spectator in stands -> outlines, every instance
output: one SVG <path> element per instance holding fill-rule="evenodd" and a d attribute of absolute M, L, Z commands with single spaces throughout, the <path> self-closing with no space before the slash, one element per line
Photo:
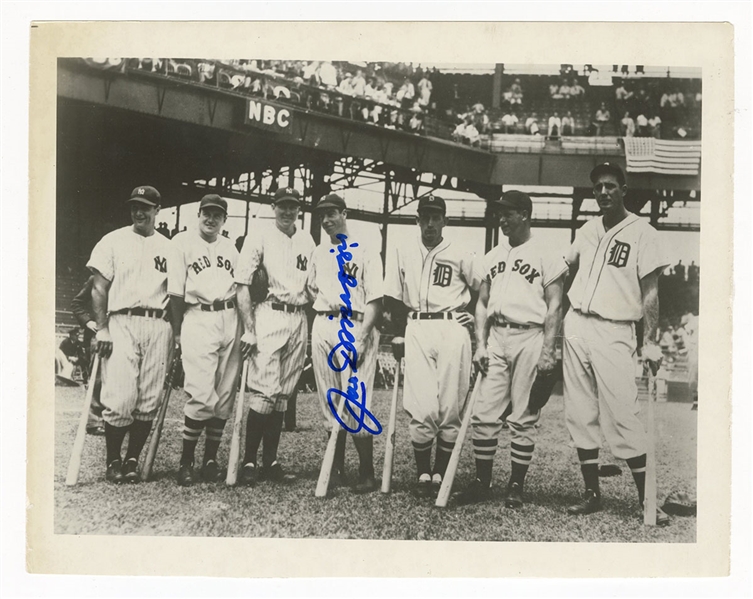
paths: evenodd
<path fill-rule="evenodd" d="M 548 124 L 547 137 L 551 139 L 557 139 L 560 137 L 562 126 L 561 118 L 559 117 L 558 112 L 555 111 L 552 116 L 550 116 L 548 120 Z"/>
<path fill-rule="evenodd" d="M 549 85 L 549 94 L 551 99 L 556 100 L 561 100 L 564 96 L 562 92 L 562 88 L 566 86 L 562 86 L 558 85 L 555 81 Z"/>
<path fill-rule="evenodd" d="M 472 106 L 470 114 L 474 125 L 479 132 L 484 133 L 488 133 L 490 128 L 489 118 L 482 103 L 477 103 Z"/>
<path fill-rule="evenodd" d="M 361 69 L 358 69 L 351 83 L 353 92 L 353 94 L 360 97 L 365 95 L 366 80 Z"/>
<path fill-rule="evenodd" d="M 679 260 L 677 265 L 675 265 L 674 270 L 674 275 L 680 280 L 685 282 L 685 278 L 686 272 L 685 265 L 682 264 L 682 260 Z"/>
<path fill-rule="evenodd" d="M 650 132 L 649 123 L 647 117 L 641 112 L 635 119 L 636 132 L 636 136 L 643 137 L 649 136 Z"/>
<path fill-rule="evenodd" d="M 214 63 L 209 61 L 203 61 L 203 60 L 198 63 L 197 67 L 199 75 L 199 81 L 202 83 L 215 83 L 215 72 L 216 68 Z"/>
<path fill-rule="evenodd" d="M 314 86 L 319 86 L 321 83 L 319 72 L 321 62 L 317 61 L 312 61 L 303 66 L 302 77 L 306 84 Z"/>
<path fill-rule="evenodd" d="M 562 119 L 562 136 L 570 136 L 574 135 L 575 129 L 575 123 L 571 111 L 568 111 L 566 115 Z"/>
<path fill-rule="evenodd" d="M 506 112 L 502 118 L 501 121 L 503 128 L 503 133 L 515 133 L 519 120 L 517 116 L 512 112 Z"/>
<path fill-rule="evenodd" d="M 352 73 L 346 72 L 340 82 L 337 88 L 337 91 L 345 95 L 354 95 L 353 77 Z"/>
<path fill-rule="evenodd" d="M 538 123 L 537 114 L 536 112 L 533 112 L 530 117 L 528 117 L 525 123 L 525 128 L 528 133 L 532 135 L 540 135 L 540 131 Z"/>
<path fill-rule="evenodd" d="M 480 137 L 478 129 L 475 126 L 471 117 L 466 117 L 466 124 L 465 131 L 464 135 L 466 140 L 469 145 L 476 147 L 480 145 Z"/>
<path fill-rule="evenodd" d="M 417 133 L 421 133 L 423 128 L 423 117 L 420 113 L 420 107 L 419 110 L 413 112 L 412 116 L 409 122 L 409 128 L 412 132 Z"/>
<path fill-rule="evenodd" d="M 611 119 L 611 115 L 604 102 L 602 102 L 599 109 L 597 110 L 593 124 L 595 127 L 597 136 L 602 136 L 605 126 L 609 123 Z"/>
<path fill-rule="evenodd" d="M 464 118 L 460 118 L 458 123 L 456 127 L 453 132 L 452 136 L 453 140 L 459 143 L 463 143 L 465 136 L 466 123 Z"/>
<path fill-rule="evenodd" d="M 84 348 L 81 342 L 78 327 L 74 327 L 69 331 L 68 336 L 61 343 L 56 353 L 56 375 L 59 381 L 66 385 L 73 386 L 79 385 L 73 379 L 73 370 L 78 365 L 85 365 Z"/>
<path fill-rule="evenodd" d="M 648 119 L 649 131 L 651 136 L 655 138 L 661 138 L 661 119 L 656 112 L 652 117 Z"/>
<path fill-rule="evenodd" d="M 409 108 L 413 103 L 415 96 L 415 87 L 408 77 L 406 77 L 403 82 L 396 95 L 396 98 L 403 108 Z"/>
<path fill-rule="evenodd" d="M 418 102 L 421 107 L 424 111 L 429 109 L 433 86 L 426 73 L 425 72 L 417 84 L 419 97 Z"/>
<path fill-rule="evenodd" d="M 687 276 L 687 281 L 690 286 L 698 285 L 699 281 L 699 267 L 692 260 L 691 263 L 688 267 Z"/>
<path fill-rule="evenodd" d="M 621 81 L 620 85 L 615 90 L 615 100 L 617 108 L 621 112 L 625 111 L 628 106 L 628 101 L 633 97 L 633 92 L 628 90 L 625 85 L 624 81 Z"/>
<path fill-rule="evenodd" d="M 621 132 L 624 137 L 634 137 L 636 128 L 635 123 L 631 116 L 629 112 L 626 112 L 624 116 L 621 121 Z"/>
<path fill-rule="evenodd" d="M 570 98 L 576 99 L 585 95 L 585 90 L 580 84 L 577 79 L 572 79 L 570 86 Z"/>
<path fill-rule="evenodd" d="M 510 94 L 509 104 L 513 104 L 522 104 L 523 96 L 523 91 L 520 83 L 520 79 L 516 78 L 511 86 L 509 90 Z"/>
<path fill-rule="evenodd" d="M 319 68 L 319 79 L 322 85 L 328 88 L 333 89 L 337 88 L 338 83 L 337 76 L 337 71 L 330 61 L 323 61 Z"/>

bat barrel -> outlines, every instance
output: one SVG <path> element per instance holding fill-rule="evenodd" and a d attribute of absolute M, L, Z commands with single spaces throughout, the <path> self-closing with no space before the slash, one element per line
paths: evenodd
<path fill-rule="evenodd" d="M 92 402 L 95 384 L 100 362 L 100 356 L 96 355 L 89 379 L 81 414 L 79 420 L 77 431 L 73 446 L 66 477 L 65 485 L 72 486 L 77 484 L 86 436 L 86 425 L 88 420 L 90 407 Z"/>
<path fill-rule="evenodd" d="M 226 484 L 231 486 L 236 484 L 239 464 L 240 444 L 242 431 L 242 423 L 245 400 L 245 388 L 249 364 L 248 360 L 244 360 L 241 377 L 238 395 L 236 399 L 235 414 L 228 463 L 228 469 L 226 479 Z"/>
<path fill-rule="evenodd" d="M 397 399 L 399 390 L 399 383 L 401 368 L 401 360 L 398 360 L 395 371 L 395 379 L 389 419 L 388 430 L 385 447 L 385 454 L 381 490 L 382 493 L 389 493 L 391 489 L 391 481 L 394 462 L 394 451 L 396 428 Z"/>

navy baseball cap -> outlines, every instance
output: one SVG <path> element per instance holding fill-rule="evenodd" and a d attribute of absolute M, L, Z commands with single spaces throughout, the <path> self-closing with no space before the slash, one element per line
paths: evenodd
<path fill-rule="evenodd" d="M 424 196 L 419 199 L 418 210 L 419 213 L 425 210 L 438 210 L 445 214 L 446 212 L 446 204 L 444 199 L 438 196 L 431 194 Z"/>
<path fill-rule="evenodd" d="M 626 184 L 625 174 L 619 165 L 609 162 L 605 162 L 595 167 L 590 174 L 590 181 L 595 184 L 598 177 L 604 174 L 608 174 L 614 176 L 622 187 Z"/>
<path fill-rule="evenodd" d="M 532 201 L 529 195 L 521 191 L 515 190 L 504 192 L 501 197 L 494 202 L 495 205 L 502 208 L 507 208 L 517 210 L 527 210 L 530 217 L 532 214 Z"/>
<path fill-rule="evenodd" d="M 207 194 L 201 199 L 200 206 L 200 210 L 207 207 L 214 207 L 219 208 L 227 214 L 227 202 L 217 194 Z"/>
<path fill-rule="evenodd" d="M 126 202 L 137 201 L 152 206 L 156 206 L 160 204 L 161 196 L 157 189 L 151 186 L 146 185 L 144 186 L 139 186 L 133 189 L 130 197 Z"/>
<path fill-rule="evenodd" d="M 316 206 L 316 210 L 322 209 L 333 208 L 337 208 L 338 210 L 342 210 L 346 209 L 346 205 L 344 199 L 337 194 L 331 193 L 322 198 Z"/>
<path fill-rule="evenodd" d="M 282 187 L 277 190 L 274 195 L 273 204 L 282 201 L 293 201 L 299 204 L 301 203 L 301 196 L 298 191 L 291 187 Z"/>

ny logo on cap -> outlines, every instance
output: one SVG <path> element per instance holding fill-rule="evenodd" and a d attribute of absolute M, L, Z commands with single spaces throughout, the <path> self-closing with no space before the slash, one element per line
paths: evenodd
<path fill-rule="evenodd" d="M 285 189 L 285 193 L 291 194 L 295 191 L 293 189 L 288 187 L 288 188 Z"/>
<path fill-rule="evenodd" d="M 428 197 L 428 201 L 431 202 L 435 201 L 436 199 L 431 193 Z"/>
<path fill-rule="evenodd" d="M 144 195 L 145 193 L 145 189 L 143 188 L 138 188 L 137 193 L 139 195 Z"/>

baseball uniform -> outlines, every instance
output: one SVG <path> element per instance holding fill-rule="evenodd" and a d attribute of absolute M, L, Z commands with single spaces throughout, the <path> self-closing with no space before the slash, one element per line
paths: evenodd
<path fill-rule="evenodd" d="M 464 311 L 471 300 L 471 289 L 477 290 L 481 281 L 475 268 L 473 254 L 460 246 L 445 239 L 431 250 L 427 249 L 419 236 L 404 246 L 394 248 L 388 258 L 384 294 L 402 302 L 409 310 L 405 339 L 405 374 L 404 407 L 411 416 L 409 432 L 414 449 L 417 453 L 417 464 L 426 464 L 420 455 L 429 456 L 435 437 L 437 441 L 437 457 L 434 474 L 444 475 L 447 460 L 457 438 L 461 423 L 462 400 L 467 396 L 470 381 L 471 361 L 471 341 L 468 329 L 455 320 L 456 313 Z"/>
<path fill-rule="evenodd" d="M 168 280 L 169 295 L 183 298 L 185 310 L 180 331 L 182 356 L 185 378 L 184 386 L 188 399 L 184 407 L 185 422 L 183 437 L 194 448 L 203 428 L 207 428 L 204 465 L 216 458 L 216 450 L 220 443 L 225 423 L 233 411 L 235 388 L 240 362 L 240 337 L 242 325 L 238 316 L 234 277 L 238 254 L 233 242 L 219 234 L 213 243 L 206 241 L 196 229 L 178 234 L 171 242 L 172 250 Z M 191 464 L 193 450 L 186 457 L 186 463 Z"/>

